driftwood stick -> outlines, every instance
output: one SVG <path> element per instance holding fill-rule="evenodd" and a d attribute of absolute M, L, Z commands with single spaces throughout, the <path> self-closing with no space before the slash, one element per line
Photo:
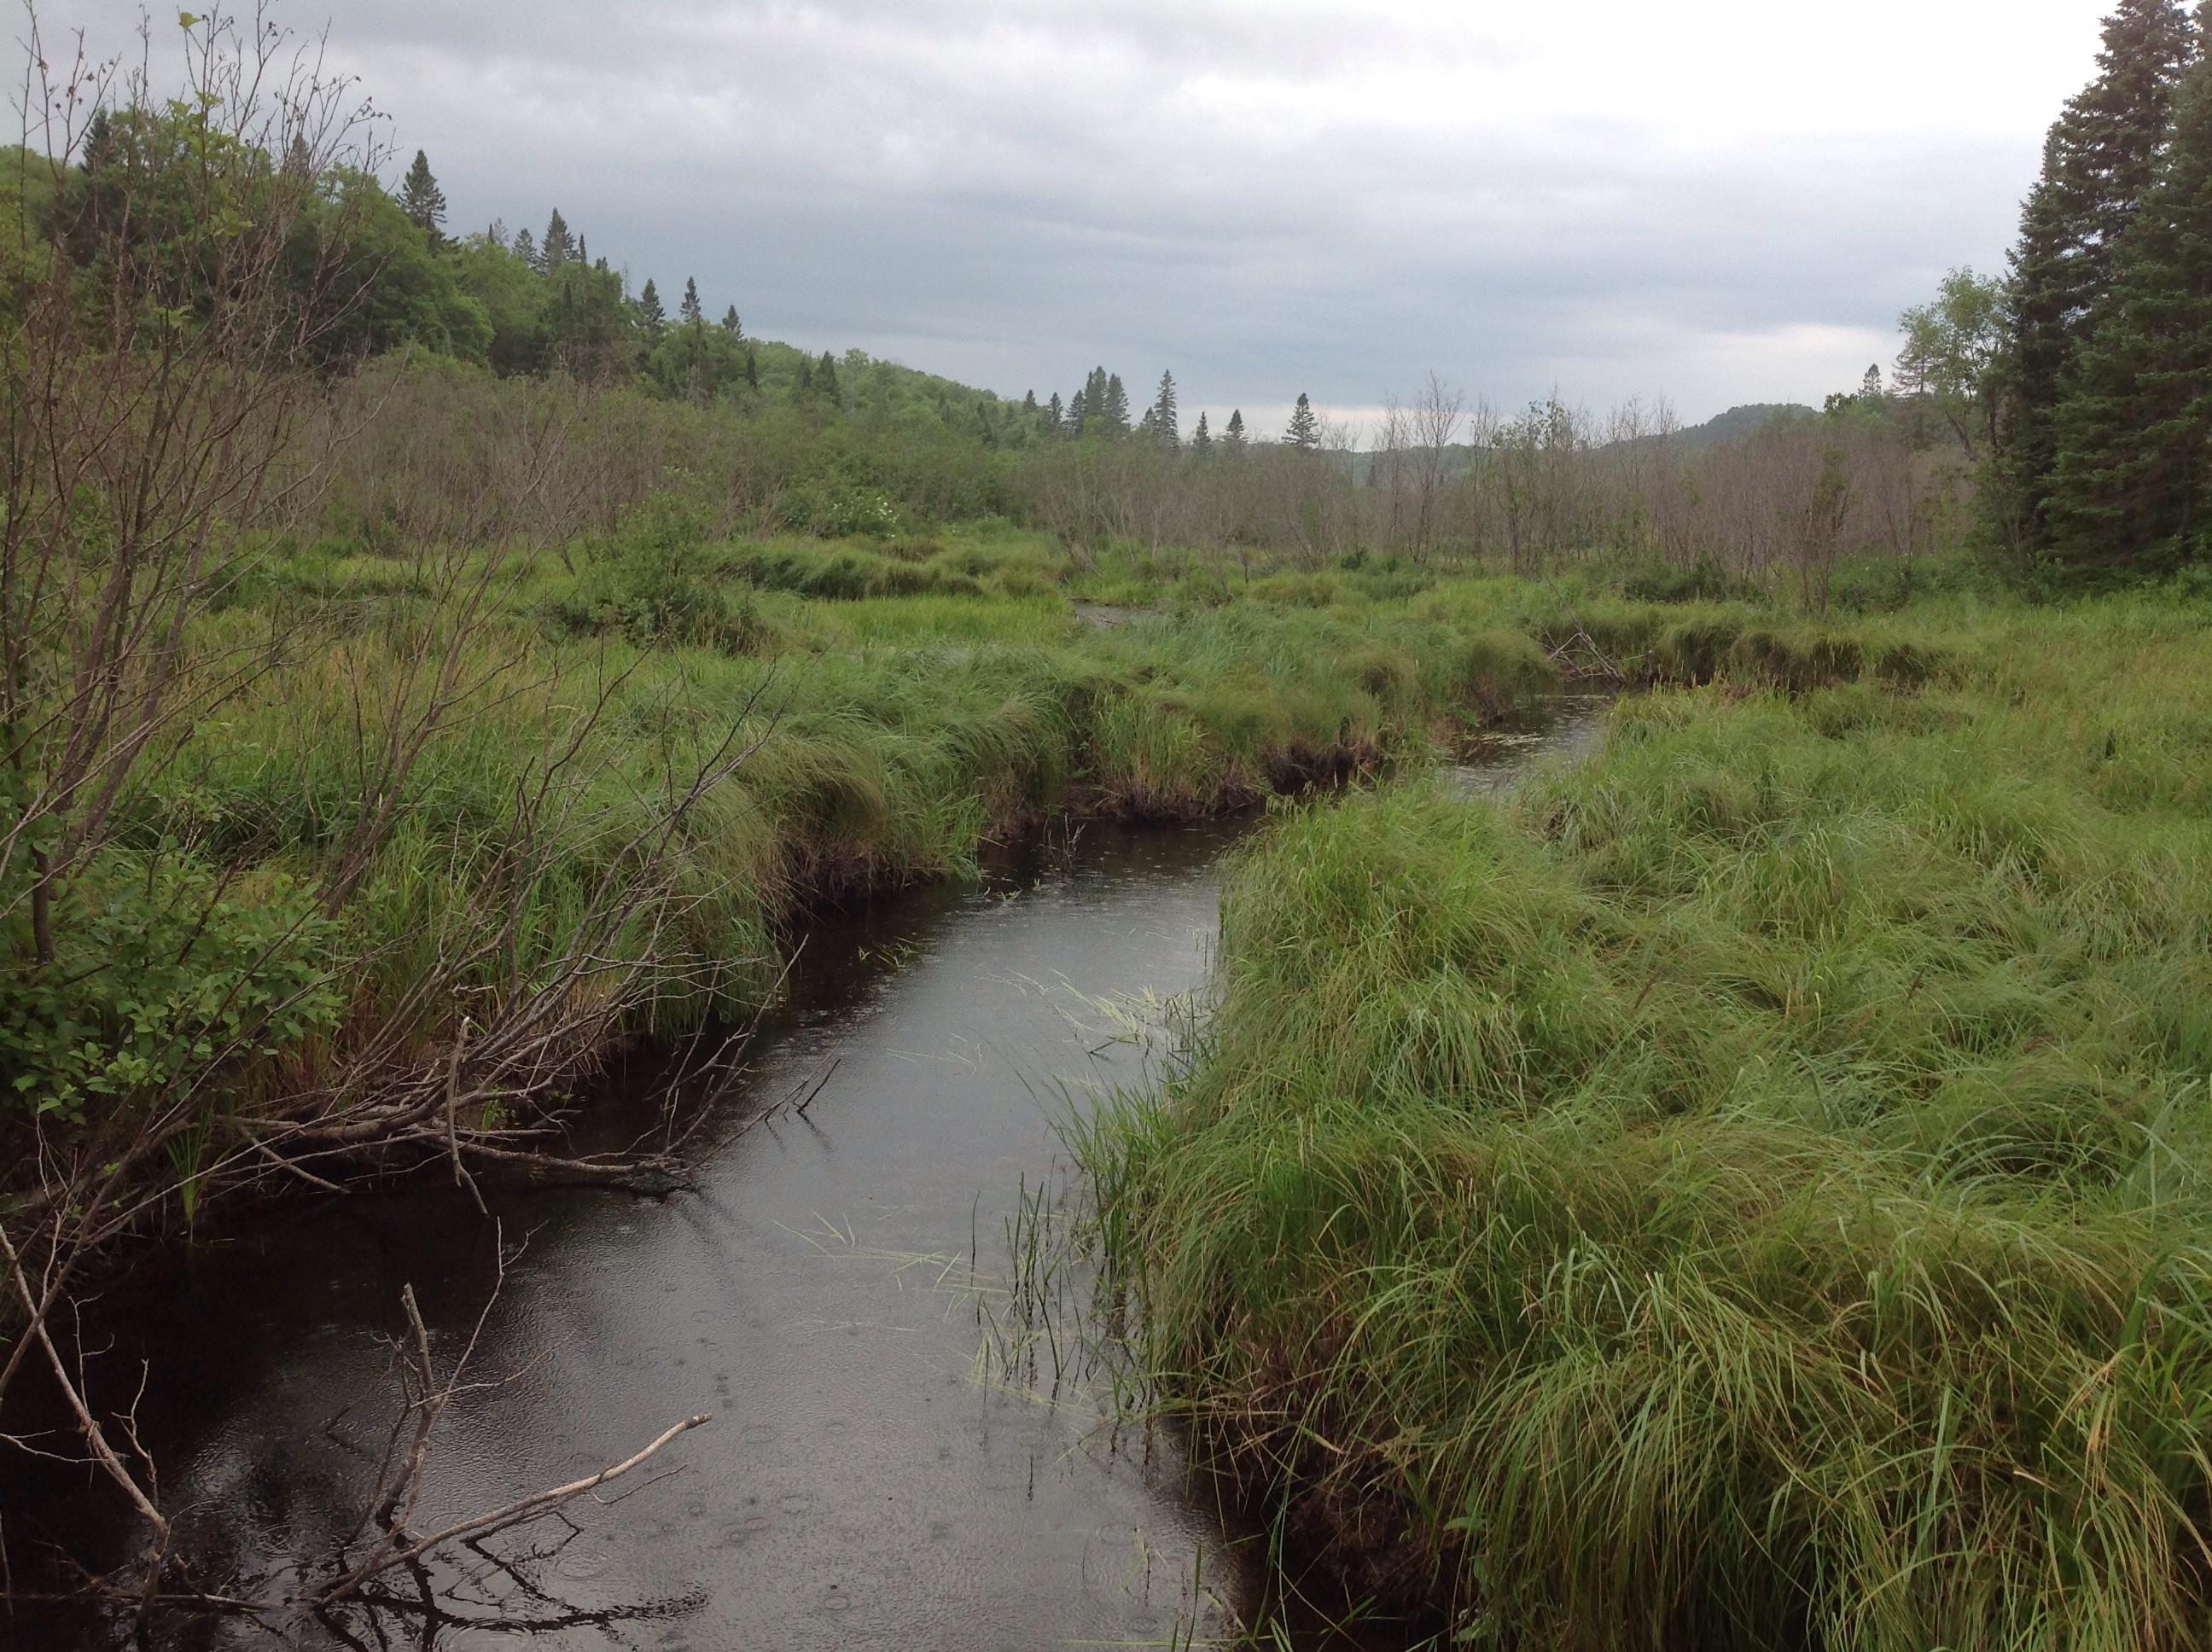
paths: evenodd
<path fill-rule="evenodd" d="M 701 1413 L 673 1424 L 636 1453 L 591 1475 L 529 1496 L 420 1538 L 410 1545 L 380 1552 L 335 1583 L 319 1597 L 319 1605 L 327 1607 L 356 1592 L 364 1582 L 392 1568 L 416 1562 L 443 1544 L 489 1535 L 538 1519 L 620 1477 L 652 1458 L 681 1435 L 712 1420 L 710 1414 Z"/>

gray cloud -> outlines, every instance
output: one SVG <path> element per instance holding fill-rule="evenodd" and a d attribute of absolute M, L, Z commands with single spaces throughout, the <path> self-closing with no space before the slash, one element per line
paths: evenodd
<path fill-rule="evenodd" d="M 1357 410 L 1436 369 L 1505 406 L 1555 386 L 1592 403 L 1662 392 L 1692 418 L 1742 399 L 1814 399 L 1892 352 L 1891 325 L 1949 264 L 1999 258 L 2051 110 L 2087 70 L 2094 21 L 2068 0 L 2034 0 L 2068 22 L 2034 44 L 1925 69 L 1941 99 L 1863 78 L 1876 42 L 1740 0 L 1707 0 L 1659 36 L 1626 0 L 1493 26 L 1474 4 L 1049 3 L 845 0 L 803 4 L 669 0 L 647 7 L 559 0 L 345 0 L 331 18 L 331 51 L 374 94 L 402 156 L 427 149 L 462 230 L 498 217 L 538 228 L 555 203 L 599 252 L 671 289 L 694 274 L 711 309 L 734 301 L 753 331 L 820 349 L 854 345 L 1012 393 L 1071 389 L 1094 361 L 1145 386 L 1171 364 L 1189 409 L 1239 404 L 1272 419 L 1303 388 L 1324 405 Z M 100 0 L 46 15 L 115 39 L 129 14 Z M 1875 0 L 1863 31 L 1915 16 L 1908 0 Z M 2020 8 L 1956 0 L 1998 32 Z M 301 4 L 279 14 L 297 27 L 322 21 Z"/>

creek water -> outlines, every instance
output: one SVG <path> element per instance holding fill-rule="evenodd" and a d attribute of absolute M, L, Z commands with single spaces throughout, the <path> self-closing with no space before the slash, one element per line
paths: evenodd
<path fill-rule="evenodd" d="M 1027 1216 L 1077 1187 L 1059 1122 L 1103 1087 L 1146 1081 L 1143 1043 L 1127 1030 L 1204 982 L 1217 926 L 1221 856 L 1250 820 L 1171 830 L 1088 829 L 1065 861 L 912 892 L 813 930 L 792 977 L 788 1007 L 749 1051 L 746 1078 L 719 1106 L 741 1131 L 704 1163 L 696 1190 L 657 1202 L 604 1191 L 512 1193 L 493 1201 L 512 1260 L 499 1286 L 494 1229 L 450 1186 L 295 1202 L 111 1291 L 85 1313 L 94 1384 L 107 1404 L 124 1404 L 147 1373 L 138 1426 L 203 1576 L 265 1602 L 274 1630 L 208 1619 L 165 1625 L 162 1645 L 567 1646 L 958 1649 L 1188 1645 L 1233 1632 L 1265 1596 L 1264 1544 L 1187 1466 L 1172 1432 L 1123 1426 L 1079 1382 L 1055 1394 L 988 1357 Z M 635 1476 L 553 1521 L 440 1562 L 383 1611 L 315 1618 L 299 1565 L 354 1529 L 398 1402 L 391 1339 L 410 1283 L 444 1358 L 485 1318 L 470 1371 L 488 1386 L 462 1395 L 441 1421 L 418 1528 L 490 1507 L 615 1461 L 688 1413 L 714 1415 Z M 0 1518 L 19 1587 L 58 1549 L 104 1565 L 128 1558 L 135 1535 L 87 1473 L 11 1454 L 0 1461 Z M 1602 706 L 1564 701 L 1447 773 L 1463 794 L 1492 793 L 1534 756 L 1587 744 Z M 83 1649 L 118 1643 L 117 1625 L 72 1613 L 0 1620 L 0 1645 Z"/>

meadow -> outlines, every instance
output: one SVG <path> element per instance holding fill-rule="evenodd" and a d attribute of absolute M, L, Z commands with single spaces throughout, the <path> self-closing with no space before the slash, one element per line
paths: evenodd
<path fill-rule="evenodd" d="M 1347 1603 L 1431 1609 L 1451 1645 L 2141 1649 L 2201 1645 L 2212 1454 L 2212 1193 L 2205 1181 L 2212 1036 L 2212 611 L 2185 586 L 2042 607 L 1941 589 L 1826 629 L 1741 606 L 1642 604 L 1595 590 L 1452 584 L 1412 599 L 1417 611 L 1489 616 L 1671 662 L 1651 692 L 1622 699 L 1595 757 L 1533 774 L 1503 804 L 1467 804 L 1417 774 L 1285 817 L 1241 852 L 1225 896 L 1218 999 L 1163 1093 L 1128 1098 L 1083 1145 L 1098 1181 L 1101 1229 L 1164 1402 L 1272 1509 L 1285 1551 L 1345 1578 Z"/>

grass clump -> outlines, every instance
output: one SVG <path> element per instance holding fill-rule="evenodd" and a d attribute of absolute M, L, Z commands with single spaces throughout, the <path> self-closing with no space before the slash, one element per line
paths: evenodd
<path fill-rule="evenodd" d="M 1359 1592 L 1439 1606 L 1466 1644 L 2156 1648 L 2202 1643 L 2204 1524 L 2212 1497 L 2212 841 L 2200 778 L 2212 764 L 2212 646 L 2187 618 L 2125 601 L 2040 614 L 1921 617 L 1928 647 L 2001 665 L 1911 694 L 1864 671 L 1834 685 L 1666 693 L 1622 707 L 1596 759 L 1538 776 L 1501 811 L 1411 786 L 1291 817 L 1243 857 L 1225 899 L 1219 1000 L 1185 1077 L 1091 1141 L 1112 1247 L 1142 1297 L 1167 1389 Z"/>

